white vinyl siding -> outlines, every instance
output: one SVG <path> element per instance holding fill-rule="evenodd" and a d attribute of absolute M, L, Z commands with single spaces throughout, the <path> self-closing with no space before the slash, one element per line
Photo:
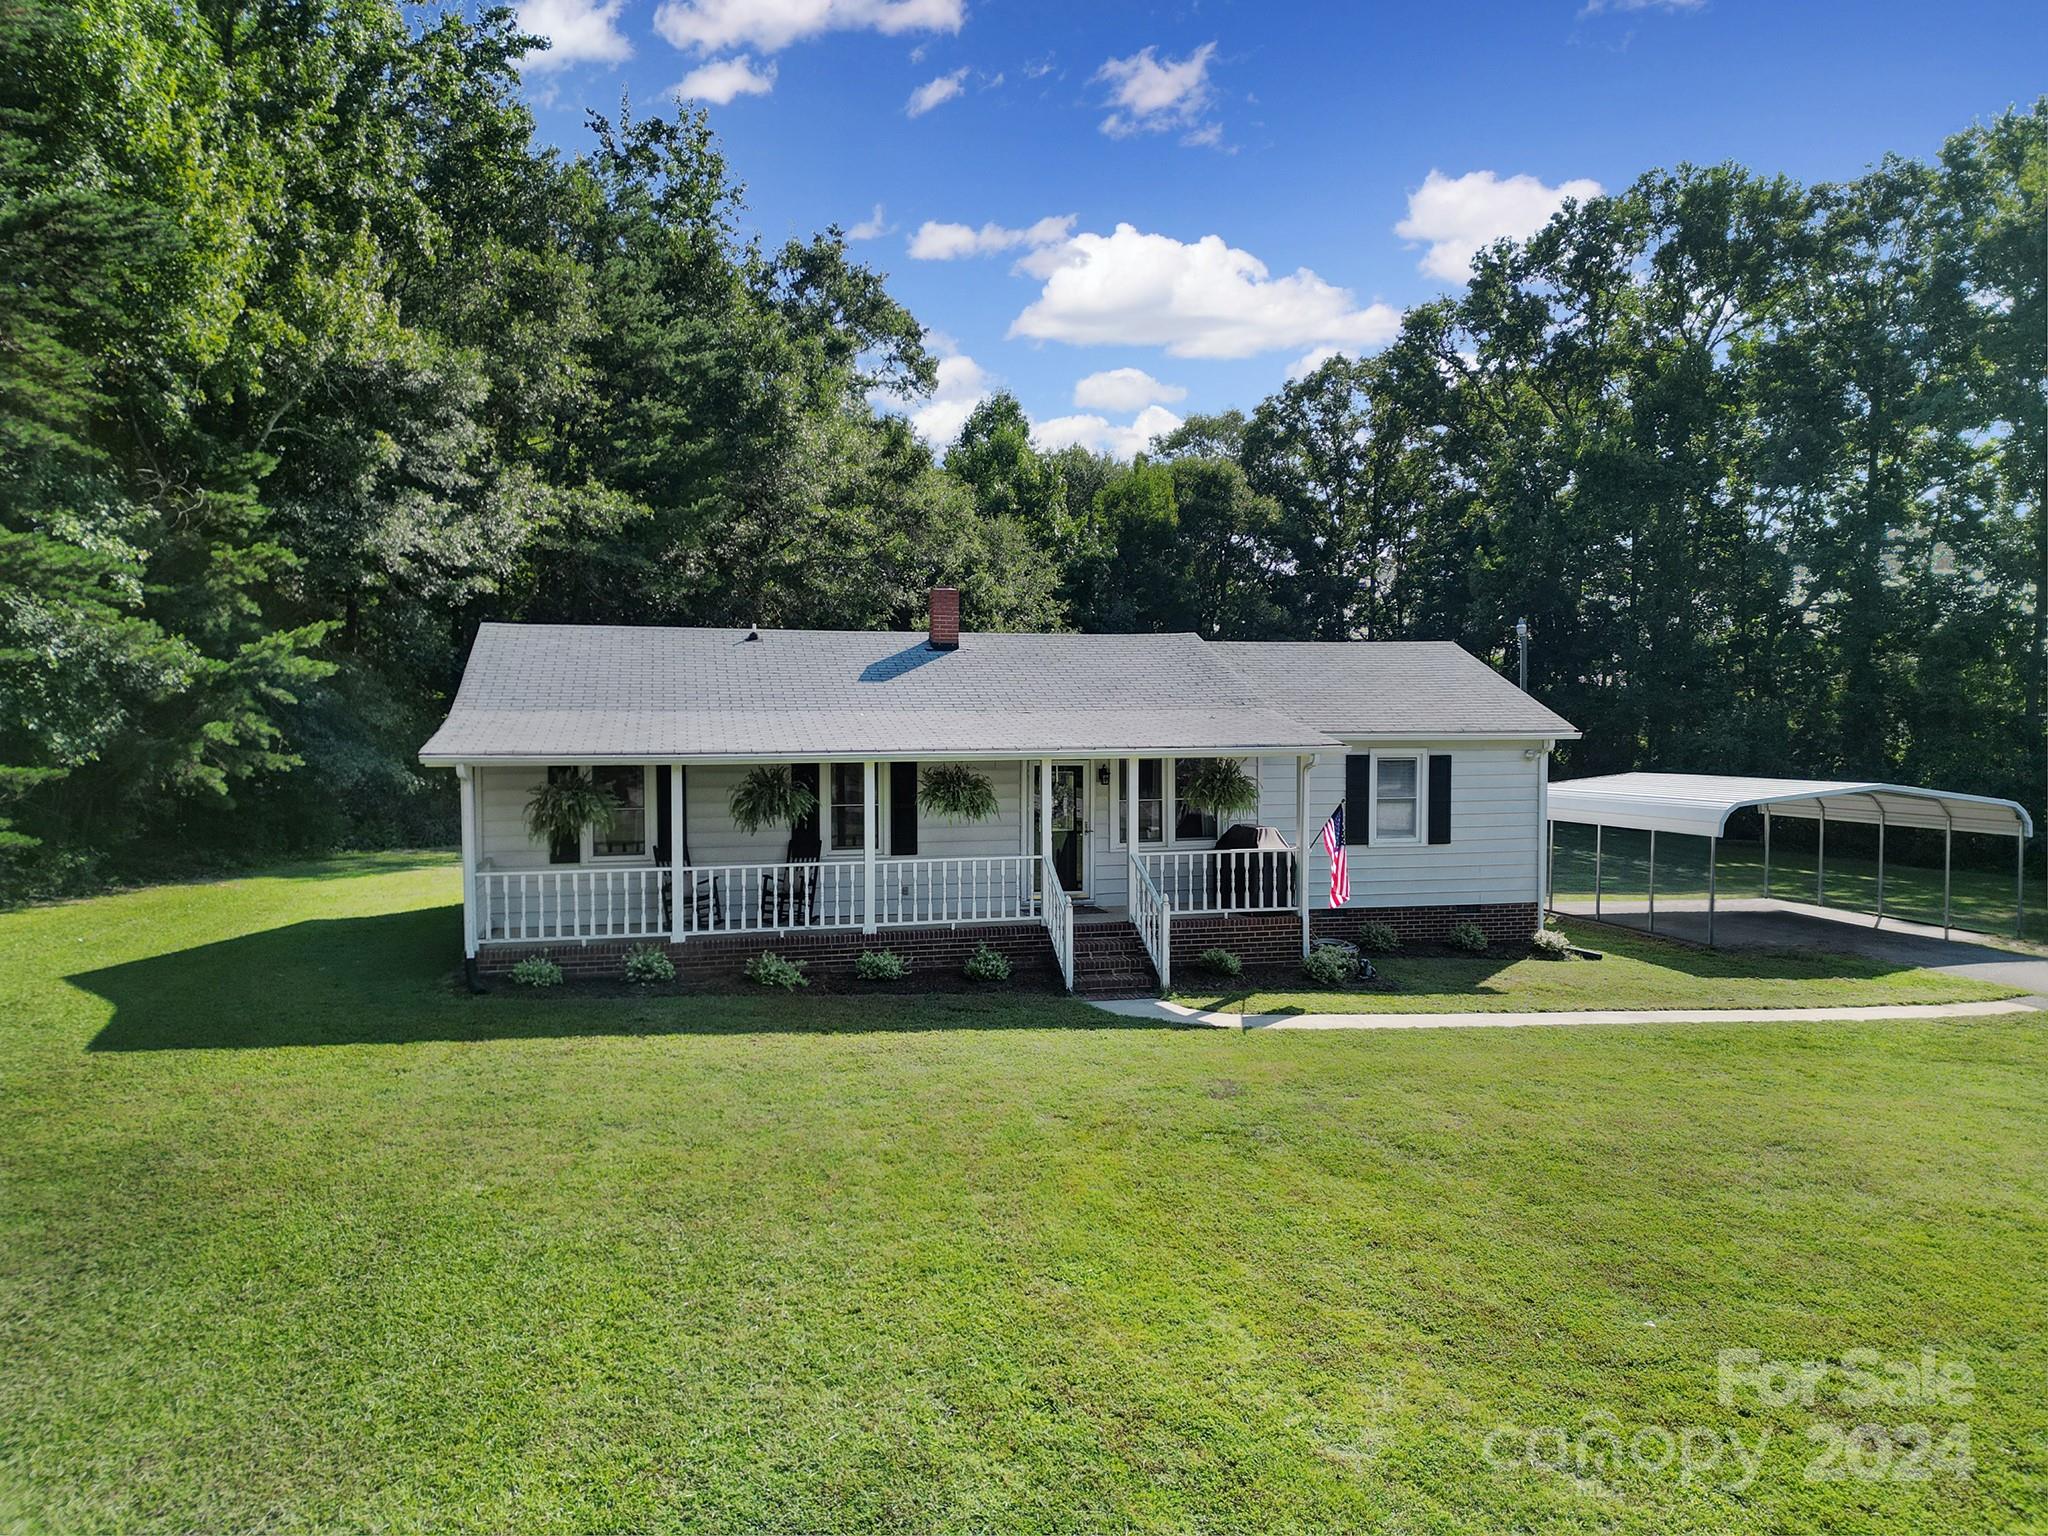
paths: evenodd
<path fill-rule="evenodd" d="M 1419 757 L 1420 783 L 1426 803 L 1429 753 L 1447 753 L 1453 758 L 1450 843 L 1433 845 L 1424 841 L 1362 845 L 1354 838 L 1347 854 L 1352 895 L 1346 911 L 1373 907 L 1490 904 L 1537 900 L 1541 760 L 1524 758 L 1527 743 L 1472 744 L 1419 742 L 1392 744 L 1353 744 L 1353 752 Z M 1328 905 L 1328 859 L 1318 839 L 1321 826 L 1345 794 L 1344 754 L 1321 753 L 1310 775 L 1310 901 L 1318 910 Z M 1279 828 L 1291 843 L 1295 834 L 1295 760 L 1290 757 L 1263 759 L 1260 765 L 1262 823 Z M 1426 830 L 1427 803 L 1417 809 Z"/>

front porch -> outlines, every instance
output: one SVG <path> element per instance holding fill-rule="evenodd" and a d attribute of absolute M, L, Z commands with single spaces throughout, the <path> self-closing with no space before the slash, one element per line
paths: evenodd
<path fill-rule="evenodd" d="M 1181 804 L 1175 790 L 1181 758 L 999 760 L 974 765 L 1000 788 L 996 815 L 966 827 L 919 814 L 914 800 L 917 765 L 873 761 L 784 765 L 816 782 L 818 807 L 810 825 L 763 834 L 741 831 L 725 804 L 745 765 L 634 764 L 461 765 L 465 955 L 506 947 L 661 942 L 681 947 L 742 939 L 750 943 L 812 933 L 909 942 L 913 932 L 1034 925 L 1043 930 L 1065 984 L 1075 985 L 1078 925 L 1129 925 L 1162 985 L 1171 981 L 1174 914 L 1298 913 L 1305 937 L 1308 913 L 1297 852 L 1307 833 L 1277 847 L 1217 848 L 1215 823 Z M 526 827 L 521 808 L 538 779 L 563 771 L 587 773 L 617 799 L 616 821 L 601 834 L 549 845 Z M 730 858 L 780 841 L 782 858 Z M 896 852 L 923 840 L 958 852 Z M 1283 764 L 1305 776 L 1305 758 Z"/>

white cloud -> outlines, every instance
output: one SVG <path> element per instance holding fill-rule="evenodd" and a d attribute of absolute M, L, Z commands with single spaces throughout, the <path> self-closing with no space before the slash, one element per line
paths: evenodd
<path fill-rule="evenodd" d="M 657 31 L 675 47 L 707 53 L 748 46 L 772 54 L 800 40 L 832 31 L 875 31 L 889 36 L 921 31 L 958 33 L 964 21 L 964 0 L 663 0 L 654 17 Z"/>
<path fill-rule="evenodd" d="M 1066 242 L 1077 216 L 1048 216 L 1025 228 L 1009 228 L 990 222 L 977 229 L 964 224 L 927 221 L 909 239 L 908 254 L 916 260 L 951 260 L 995 253 L 1021 247 L 1035 249 Z"/>
<path fill-rule="evenodd" d="M 1100 123 L 1101 131 L 1114 137 L 1178 129 L 1195 130 L 1189 135 L 1212 133 L 1212 128 L 1197 129 L 1197 120 L 1207 110 L 1213 95 L 1206 75 L 1217 45 L 1211 41 L 1181 59 L 1158 60 L 1154 46 L 1126 58 L 1106 60 L 1094 78 L 1109 85 L 1113 111 Z"/>
<path fill-rule="evenodd" d="M 1583 17 L 1609 12 L 1629 13 L 1656 10 L 1676 13 L 1705 9 L 1706 0 L 1586 0 L 1579 14 Z"/>
<path fill-rule="evenodd" d="M 1314 372 L 1333 357 L 1345 355 L 1345 348 L 1333 345 L 1320 345 L 1309 350 L 1290 364 L 1287 370 L 1287 376 L 1290 380 L 1304 377 Z"/>
<path fill-rule="evenodd" d="M 963 67 L 933 79 L 912 92 L 905 106 L 906 115 L 913 118 L 918 117 L 964 93 L 967 68 Z"/>
<path fill-rule="evenodd" d="M 1360 307 L 1353 295 L 1305 268 L 1276 279 L 1256 257 L 1210 234 L 1190 244 L 1120 223 L 1111 235 L 1085 233 L 1033 250 L 1018 266 L 1044 280 L 1041 294 L 1012 322 L 1010 336 L 1075 344 L 1159 346 L 1175 357 L 1241 358 L 1276 349 L 1328 344 L 1355 350 L 1387 342 L 1399 329 L 1399 312 L 1382 302 Z"/>
<path fill-rule="evenodd" d="M 949 337 L 930 331 L 925 339 L 938 356 L 936 385 L 931 394 L 916 402 L 906 413 L 915 434 L 935 451 L 942 451 L 953 443 L 971 412 L 991 395 L 997 379 L 967 355 L 960 353 Z"/>
<path fill-rule="evenodd" d="M 1183 400 L 1188 392 L 1185 387 L 1163 383 L 1141 369 L 1127 366 L 1091 374 L 1078 381 L 1073 390 L 1073 403 L 1079 408 L 1122 413 L 1138 411 L 1147 406 Z"/>
<path fill-rule="evenodd" d="M 1139 411 L 1130 423 L 1116 424 L 1098 414 L 1074 414 L 1032 423 L 1032 439 L 1041 450 L 1051 451 L 1077 445 L 1127 461 L 1148 447 L 1155 438 L 1182 426 L 1182 418 L 1161 406 L 1153 405 Z"/>
<path fill-rule="evenodd" d="M 689 72 L 673 93 L 680 99 L 695 99 L 723 105 L 742 95 L 765 95 L 773 89 L 778 66 L 771 60 L 758 68 L 746 54 L 712 61 Z"/>
<path fill-rule="evenodd" d="M 892 231 L 893 226 L 886 224 L 884 205 L 879 202 L 874 205 L 870 217 L 855 223 L 847 230 L 847 238 L 851 241 L 864 241 L 878 238 Z"/>
<path fill-rule="evenodd" d="M 546 36 L 552 45 L 548 50 L 527 55 L 521 66 L 524 73 L 541 73 L 582 62 L 618 63 L 632 56 L 632 44 L 617 27 L 624 0 L 529 0 L 517 10 L 516 24 L 519 31 Z"/>
<path fill-rule="evenodd" d="M 1601 194 L 1600 183 L 1580 177 L 1552 188 L 1530 174 L 1500 178 L 1488 169 L 1451 178 L 1432 168 L 1421 187 L 1409 195 L 1408 214 L 1394 228 L 1403 239 L 1429 244 L 1418 266 L 1427 274 L 1451 282 L 1465 281 L 1475 252 L 1501 238 L 1521 238 L 1540 229 L 1568 198 L 1584 200 Z"/>

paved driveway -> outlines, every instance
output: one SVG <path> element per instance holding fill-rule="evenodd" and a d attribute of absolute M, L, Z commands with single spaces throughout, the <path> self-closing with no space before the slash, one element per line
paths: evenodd
<path fill-rule="evenodd" d="M 1720 947 L 1834 950 L 1901 965 L 1925 967 L 2024 990 L 2031 996 L 2048 999 L 2048 958 L 1958 936 L 1944 940 L 1940 930 L 1887 917 L 1880 927 L 1870 915 L 1775 900 L 1739 899 L 1720 903 L 1715 920 L 1715 941 Z M 1657 933 L 1704 943 L 1706 936 L 1705 901 L 1697 899 L 1658 901 Z M 1638 929 L 1646 924 L 1641 910 L 1616 913 L 1610 900 L 1604 919 Z M 1591 902 L 1574 900 L 1558 904 L 1565 912 L 1591 916 Z"/>

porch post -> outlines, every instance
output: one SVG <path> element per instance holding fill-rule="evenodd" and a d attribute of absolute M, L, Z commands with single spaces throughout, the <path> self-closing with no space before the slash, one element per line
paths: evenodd
<path fill-rule="evenodd" d="M 474 960 L 478 952 L 478 918 L 476 898 L 477 875 L 476 786 L 473 766 L 464 762 L 456 767 L 459 789 L 459 801 L 464 939 L 465 960 Z"/>
<path fill-rule="evenodd" d="M 1311 917 L 1309 891 L 1310 787 L 1310 770 L 1315 760 L 1312 755 L 1297 754 L 1297 806 L 1296 881 L 1302 955 L 1305 959 L 1311 949 Z"/>
<path fill-rule="evenodd" d="M 865 935 L 877 933 L 876 904 L 877 875 L 876 866 L 876 846 L 878 834 L 878 819 L 876 797 L 876 760 L 868 759 L 862 762 L 863 828 L 863 875 L 862 930 Z"/>
<path fill-rule="evenodd" d="M 671 830 L 667 852 L 670 866 L 670 943 L 679 944 L 683 941 L 686 901 L 693 901 L 693 893 L 686 893 L 683 877 L 684 869 L 681 853 L 687 841 L 684 822 L 685 812 L 684 765 L 673 762 L 670 766 L 670 818 Z"/>
<path fill-rule="evenodd" d="M 1126 804 L 1125 831 L 1126 850 L 1134 868 L 1136 867 L 1139 851 L 1139 759 L 1133 755 L 1124 759 L 1124 791 Z"/>
<path fill-rule="evenodd" d="M 1052 758 L 1044 758 L 1038 763 L 1039 783 L 1039 817 L 1038 838 L 1040 862 L 1039 878 L 1041 911 L 1045 910 L 1051 881 L 1057 878 L 1053 865 L 1052 818 Z"/>

